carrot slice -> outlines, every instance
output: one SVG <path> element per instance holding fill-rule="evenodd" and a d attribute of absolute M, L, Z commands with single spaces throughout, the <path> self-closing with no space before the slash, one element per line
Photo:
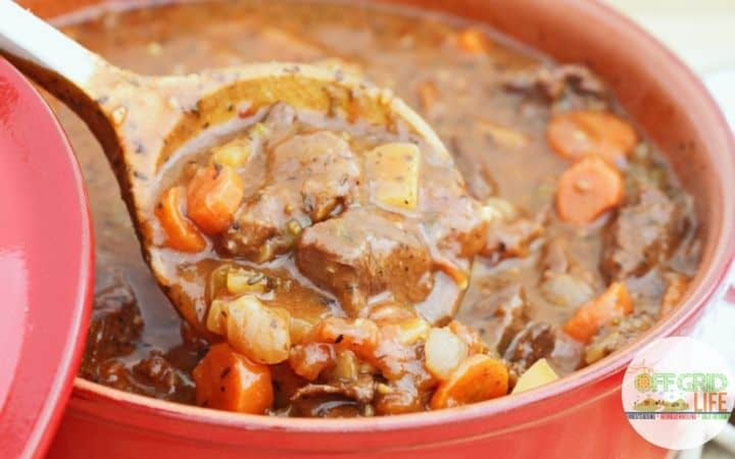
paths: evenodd
<path fill-rule="evenodd" d="M 218 409 L 245 413 L 262 414 L 272 406 L 274 396 L 270 370 L 268 366 L 252 362 L 243 355 L 236 353 L 226 342 L 212 346 L 207 354 L 194 369 L 192 374 L 196 385 L 196 401 L 198 405 Z"/>
<path fill-rule="evenodd" d="M 232 222 L 233 216 L 242 199 L 244 190 L 244 183 L 231 166 L 217 164 L 200 168 L 189 183 L 187 191 L 188 205 L 188 216 L 206 233 L 212 235 L 218 234 L 225 230 Z"/>
<path fill-rule="evenodd" d="M 556 201 L 557 214 L 564 221 L 576 224 L 582 224 L 591 222 L 605 211 L 619 205 L 622 200 L 624 192 L 624 184 L 620 173 L 606 162 L 598 157 L 587 157 L 569 168 L 561 175 L 558 186 Z"/>
<path fill-rule="evenodd" d="M 174 249 L 186 252 L 198 252 L 202 250 L 206 247 L 206 242 L 197 229 L 184 215 L 183 206 L 185 198 L 185 189 L 181 186 L 177 186 L 167 190 L 163 195 L 161 200 L 154 210 L 154 212 L 166 234 L 166 244 L 170 247 Z"/>
<path fill-rule="evenodd" d="M 589 155 L 598 155 L 610 162 L 616 163 L 628 156 L 632 151 L 637 142 L 637 134 L 630 124 L 614 115 L 606 112 L 586 110 L 588 111 L 572 111 L 556 115 L 552 118 L 547 127 L 547 139 L 553 150 L 561 156 L 572 160 L 576 160 Z"/>
<path fill-rule="evenodd" d="M 507 394 L 509 375 L 507 367 L 501 360 L 495 359 L 483 354 L 476 354 L 469 357 L 454 370 L 447 381 L 442 382 L 432 397 L 430 404 L 432 409 L 438 409 L 474 403 L 502 396 Z"/>
<path fill-rule="evenodd" d="M 583 305 L 577 310 L 575 314 L 564 326 L 564 331 L 573 338 L 581 342 L 588 343 L 600 329 L 604 325 L 616 319 L 621 318 L 633 312 L 633 306 L 627 288 L 623 282 L 616 282 L 611 284 L 603 294 L 595 299 Z"/>

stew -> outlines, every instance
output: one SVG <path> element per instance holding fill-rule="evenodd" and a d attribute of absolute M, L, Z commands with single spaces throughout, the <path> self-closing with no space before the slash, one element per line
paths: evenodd
<path fill-rule="evenodd" d="M 256 61 L 278 60 L 317 63 L 360 75 L 395 92 L 419 110 L 447 145 L 453 157 L 440 155 L 397 124 L 385 127 L 356 123 L 341 114 L 322 116 L 280 103 L 241 115 L 245 128 L 207 148 L 190 149 L 178 156 L 160 187 L 155 241 L 186 288 L 168 294 L 190 312 L 179 318 L 143 263 L 135 236 L 101 150 L 81 122 L 59 107 L 85 172 L 97 234 L 97 295 L 80 376 L 112 387 L 157 398 L 227 410 L 283 416 L 367 416 L 404 413 L 462 405 L 532 389 L 601 359 L 632 341 L 677 307 L 699 263 L 700 239 L 691 197 L 682 189 L 664 158 L 620 108 L 604 83 L 583 66 L 558 64 L 519 45 L 480 24 L 415 10 L 363 5 L 246 0 L 237 2 L 177 4 L 120 11 L 97 11 L 60 20 L 65 32 L 118 65 L 147 74 L 179 73 Z"/>

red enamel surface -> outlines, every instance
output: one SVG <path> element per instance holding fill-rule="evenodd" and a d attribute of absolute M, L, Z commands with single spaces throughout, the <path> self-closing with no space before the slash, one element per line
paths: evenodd
<path fill-rule="evenodd" d="M 0 457 L 37 457 L 43 454 L 56 429 L 71 389 L 81 353 L 87 324 L 93 272 L 91 227 L 79 168 L 64 135 L 54 117 L 37 92 L 10 64 L 0 58 Z"/>

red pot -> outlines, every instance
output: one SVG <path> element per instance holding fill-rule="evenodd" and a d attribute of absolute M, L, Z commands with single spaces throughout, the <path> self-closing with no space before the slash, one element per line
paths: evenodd
<path fill-rule="evenodd" d="M 227 413 L 169 403 L 121 392 L 78 379 L 49 457 L 177 457 L 264 457 L 346 455 L 353 457 L 385 455 L 407 457 L 556 457 L 664 457 L 666 452 L 642 440 L 629 425 L 621 407 L 620 386 L 624 369 L 638 349 L 655 338 L 690 332 L 707 307 L 719 296 L 735 252 L 735 144 L 724 119 L 697 78 L 671 53 L 629 21 L 597 2 L 568 0 L 546 1 L 456 0 L 402 1 L 480 20 L 562 61 L 584 63 L 603 76 L 615 91 L 624 107 L 667 155 L 687 188 L 696 198 L 706 241 L 702 265 L 682 308 L 655 326 L 644 338 L 611 357 L 541 389 L 470 406 L 436 412 L 367 419 L 285 419 Z M 26 2 L 47 16 L 67 11 L 96 0 L 60 1 L 31 0 Z"/>

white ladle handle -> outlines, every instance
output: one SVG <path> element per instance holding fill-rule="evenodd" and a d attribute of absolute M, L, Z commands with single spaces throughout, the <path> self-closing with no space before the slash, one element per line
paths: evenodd
<path fill-rule="evenodd" d="M 53 72 L 79 88 L 85 88 L 96 71 L 104 62 L 101 58 L 83 47 L 28 11 L 11 0 L 0 0 L 0 52 L 13 60 L 19 59 L 30 63 L 44 70 Z"/>

